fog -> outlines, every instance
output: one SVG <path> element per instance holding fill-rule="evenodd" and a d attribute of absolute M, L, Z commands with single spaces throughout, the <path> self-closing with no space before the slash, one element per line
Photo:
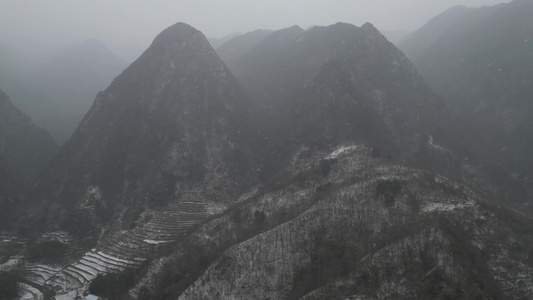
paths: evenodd
<path fill-rule="evenodd" d="M 256 1 L 234 0 L 219 1 L 121 0 L 106 1 L 102 0 L 54 0 L 40 1 L 19 0 L 0 2 L 0 43 L 10 45 L 18 50 L 23 49 L 37 56 L 45 56 L 56 48 L 64 45 L 77 43 L 90 38 L 97 38 L 126 61 L 131 61 L 149 44 L 155 35 L 168 26 L 178 21 L 186 22 L 202 31 L 208 37 L 221 37 L 236 32 L 245 32 L 260 28 L 265 29 L 277 29 L 297 24 L 303 28 L 313 25 L 325 25 L 341 21 L 360 25 L 368 21 L 383 30 L 396 31 L 411 31 L 421 26 L 432 17 L 450 7 L 457 5 L 476 6 L 491 5 L 510 1 L 492 0 L 448 1 L 426 0 L 330 0 Z"/>

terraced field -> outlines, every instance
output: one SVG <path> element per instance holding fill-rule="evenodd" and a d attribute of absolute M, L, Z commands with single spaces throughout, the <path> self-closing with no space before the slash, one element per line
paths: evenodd
<path fill-rule="evenodd" d="M 99 244 L 74 263 L 64 267 L 51 266 L 40 264 L 31 265 L 27 267 L 27 280 L 37 286 L 52 286 L 58 295 L 65 294 L 70 291 L 86 289 L 91 280 L 99 274 L 116 272 L 131 268 L 135 268 L 155 254 L 159 245 L 176 241 L 185 237 L 193 228 L 207 218 L 205 205 L 191 197 L 187 197 L 186 200 L 164 210 L 153 212 L 152 217 L 147 223 L 130 230 L 113 230 L 101 240 Z"/>

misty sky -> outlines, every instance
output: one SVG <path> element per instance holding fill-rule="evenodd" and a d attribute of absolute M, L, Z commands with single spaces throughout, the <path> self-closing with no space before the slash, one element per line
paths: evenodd
<path fill-rule="evenodd" d="M 360 25 L 368 21 L 380 29 L 395 30 L 413 30 L 423 25 L 427 20 L 448 8 L 456 5 L 477 6 L 498 4 L 509 0 L 372 0 L 256 0 L 220 0 L 214 1 L 198 0 L 12 0 L 0 0 L 0 43 L 8 44 L 15 43 L 22 44 L 32 42 L 61 45 L 77 43 L 89 38 L 97 38 L 116 52 L 127 51 L 127 47 L 144 49 L 161 30 L 179 21 L 185 22 L 199 29 L 208 37 L 220 37 L 235 32 L 244 32 L 260 28 L 267 29 L 278 29 L 298 24 L 304 29 L 312 25 L 328 25 L 339 21 Z"/>

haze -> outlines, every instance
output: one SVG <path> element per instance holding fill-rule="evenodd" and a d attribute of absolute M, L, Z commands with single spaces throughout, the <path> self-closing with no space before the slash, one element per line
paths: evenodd
<path fill-rule="evenodd" d="M 313 25 L 325 25 L 341 21 L 360 25 L 368 21 L 383 30 L 411 31 L 421 26 L 432 17 L 450 7 L 457 5 L 478 6 L 495 4 L 509 1 L 493 0 L 451 1 L 423 0 L 406 0 L 398 1 L 386 0 L 341 0 L 327 1 L 323 0 L 263 1 L 230 0 L 219 1 L 121 0 L 106 1 L 102 0 L 52 0 L 44 1 L 14 0 L 0 2 L 0 42 L 16 48 L 25 47 L 35 48 L 40 47 L 44 56 L 47 48 L 63 45 L 74 44 L 90 38 L 97 38 L 125 60 L 132 61 L 151 41 L 161 30 L 178 21 L 186 22 L 199 29 L 208 37 L 221 37 L 236 32 L 245 32 L 260 28 L 269 29 L 277 29 L 297 24 L 303 28 Z"/>

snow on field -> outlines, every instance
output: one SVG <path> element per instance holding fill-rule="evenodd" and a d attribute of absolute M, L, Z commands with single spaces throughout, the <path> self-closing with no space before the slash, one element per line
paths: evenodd
<path fill-rule="evenodd" d="M 146 243 L 154 245 L 157 245 L 172 242 L 170 241 L 160 241 L 145 239 L 146 240 L 142 240 Z"/>
<path fill-rule="evenodd" d="M 56 241 L 60 242 L 60 243 L 68 245 L 70 243 L 71 239 L 68 233 L 66 232 L 61 231 L 57 231 L 55 232 L 48 232 L 44 234 L 43 234 L 42 238 L 43 240 Z"/>
<path fill-rule="evenodd" d="M 123 263 L 127 265 L 133 264 L 135 262 L 127 260 L 118 258 L 111 255 L 105 253 L 101 251 L 96 252 L 99 254 L 99 255 L 114 261 Z"/>
<path fill-rule="evenodd" d="M 75 290 L 67 293 L 68 294 L 56 295 L 55 298 L 57 300 L 74 300 L 78 294 L 79 293 Z"/>
<path fill-rule="evenodd" d="M 326 157 L 328 159 L 333 159 L 337 158 L 341 155 L 357 149 L 357 146 L 343 146 L 339 148 Z"/>
<path fill-rule="evenodd" d="M 0 271 L 8 271 L 10 270 L 19 264 L 20 262 L 19 258 L 12 258 L 6 262 L 2 264 L 0 264 Z"/>
<path fill-rule="evenodd" d="M 85 273 L 90 274 L 91 277 L 92 275 L 92 278 L 87 278 L 86 277 L 87 281 L 91 280 L 98 275 L 96 270 L 95 270 L 92 268 L 91 267 L 80 264 L 75 264 L 72 266 L 74 266 L 79 269 L 83 270 Z M 85 274 L 80 274 L 83 275 Z"/>
<path fill-rule="evenodd" d="M 22 292 L 21 300 L 43 300 L 44 298 L 43 294 L 38 290 L 31 286 L 23 283 L 19 283 L 19 287 L 21 288 Z"/>
<path fill-rule="evenodd" d="M 444 211 L 452 211 L 456 209 L 463 209 L 468 207 L 472 207 L 475 203 L 473 201 L 469 201 L 465 203 L 452 204 L 450 203 L 430 203 L 423 208 L 422 209 L 423 212 Z"/>

